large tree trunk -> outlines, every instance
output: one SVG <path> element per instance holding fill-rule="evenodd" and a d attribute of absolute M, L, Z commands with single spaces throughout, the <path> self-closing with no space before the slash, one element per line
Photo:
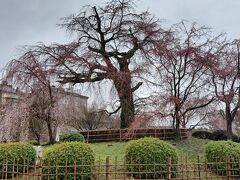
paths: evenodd
<path fill-rule="evenodd" d="M 175 116 L 172 116 L 173 119 L 172 124 L 172 128 L 175 128 L 175 124 L 176 120 Z"/>
<path fill-rule="evenodd" d="M 233 121 L 229 120 L 227 122 L 227 139 L 230 140 L 232 139 L 233 132 L 232 131 L 232 122 Z"/>
<path fill-rule="evenodd" d="M 49 144 L 54 144 L 55 142 L 54 134 L 52 128 L 51 122 L 48 121 L 47 124 L 48 133 L 49 137 Z"/>
<path fill-rule="evenodd" d="M 176 122 L 174 123 L 176 123 L 175 132 L 175 139 L 180 139 L 180 127 L 181 119 L 179 115 L 179 108 L 177 107 L 175 107 L 175 118 Z"/>
<path fill-rule="evenodd" d="M 55 138 L 54 134 L 53 129 L 52 119 L 50 114 L 51 114 L 49 110 L 48 113 L 48 114 L 46 118 L 48 118 L 46 120 L 48 132 L 49 140 L 49 144 L 54 144 L 55 142 Z"/>
<path fill-rule="evenodd" d="M 54 144 L 55 142 L 55 134 L 57 133 L 54 133 L 53 128 L 53 123 L 52 119 L 53 121 L 52 116 L 53 118 L 51 111 L 54 107 L 54 103 L 53 98 L 54 100 L 52 93 L 52 88 L 50 84 L 50 81 L 48 84 L 48 90 L 50 101 L 50 109 L 48 109 L 47 116 L 47 125 L 49 137 L 49 144 Z"/>
<path fill-rule="evenodd" d="M 129 79 L 125 79 L 124 84 L 119 84 L 119 82 L 114 82 L 118 95 L 120 100 L 121 112 L 120 118 L 121 118 L 120 128 L 126 128 L 130 126 L 134 119 L 134 107 L 133 96 L 133 92 L 131 86 L 131 77 L 127 78 Z"/>
<path fill-rule="evenodd" d="M 121 120 L 121 128 L 126 128 L 130 126 L 134 119 L 134 105 L 132 100 L 131 93 L 127 95 L 128 97 L 125 96 L 124 98 L 120 98 L 121 112 L 121 116 L 120 114 Z"/>
<path fill-rule="evenodd" d="M 226 105 L 225 111 L 226 117 L 225 116 L 226 120 L 227 132 L 227 139 L 231 140 L 233 135 L 232 128 L 232 124 L 233 120 L 230 108 L 230 105 Z"/>
<path fill-rule="evenodd" d="M 126 59 L 119 62 L 120 70 L 118 77 L 114 80 L 114 84 L 118 94 L 120 101 L 121 110 L 121 114 L 120 116 L 121 120 L 120 127 L 122 128 L 126 128 L 130 126 L 134 119 L 134 110 L 133 93 L 136 89 L 131 87 L 131 73 L 128 66 L 128 60 Z"/>

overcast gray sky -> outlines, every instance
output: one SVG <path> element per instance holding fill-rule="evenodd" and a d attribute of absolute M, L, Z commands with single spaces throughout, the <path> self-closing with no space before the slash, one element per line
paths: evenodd
<path fill-rule="evenodd" d="M 9 60 L 19 56 L 19 52 L 17 49 L 24 45 L 32 45 L 38 42 L 43 42 L 48 44 L 52 42 L 67 42 L 69 38 L 65 33 L 64 30 L 56 26 L 60 18 L 73 13 L 77 13 L 84 4 L 101 4 L 106 0 L 68 0 L 70 1 L 62 0 L 0 0 L 0 70 L 4 67 Z M 191 22 L 196 21 L 201 25 L 205 25 L 213 28 L 216 33 L 223 32 L 227 32 L 230 38 L 235 38 L 240 37 L 240 0 L 162 0 L 137 0 L 138 10 L 145 10 L 147 9 L 156 16 L 161 19 L 166 19 L 168 24 L 176 23 L 182 20 L 187 20 Z"/>

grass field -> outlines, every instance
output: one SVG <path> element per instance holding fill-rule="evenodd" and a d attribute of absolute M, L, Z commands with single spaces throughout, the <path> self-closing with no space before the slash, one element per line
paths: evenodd
<path fill-rule="evenodd" d="M 170 143 L 175 146 L 178 150 L 179 158 L 180 162 L 185 160 L 187 158 L 188 160 L 193 162 L 197 160 L 197 156 L 201 156 L 200 157 L 202 160 L 204 156 L 204 145 L 210 140 L 205 140 L 201 139 L 191 138 L 191 139 L 179 141 L 167 141 Z M 100 160 L 104 161 L 108 155 L 109 157 L 110 155 L 110 161 L 113 162 L 115 161 L 115 158 L 117 158 L 118 162 L 122 162 L 124 158 L 125 149 L 127 145 L 127 142 L 108 142 L 106 143 L 92 143 L 91 145 L 96 155 L 96 161 Z"/>

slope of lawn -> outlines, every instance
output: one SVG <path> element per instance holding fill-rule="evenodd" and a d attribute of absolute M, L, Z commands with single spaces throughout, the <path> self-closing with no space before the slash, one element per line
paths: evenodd
<path fill-rule="evenodd" d="M 198 139 L 196 138 L 191 138 L 191 139 L 179 141 L 167 141 L 172 144 L 178 149 L 179 159 L 181 161 L 185 161 L 187 157 L 188 161 L 195 161 L 197 160 L 197 156 L 200 156 L 201 159 L 203 159 L 204 153 L 204 146 L 209 140 Z M 124 158 L 124 154 L 126 146 L 127 146 L 127 142 L 108 142 L 106 143 L 92 143 L 91 145 L 93 149 L 96 154 L 96 161 L 100 160 L 105 161 L 107 156 L 110 156 L 110 159 L 113 164 L 116 158 L 118 162 L 122 162 Z"/>
<path fill-rule="evenodd" d="M 92 147 L 96 155 L 96 160 L 99 161 L 97 160 L 105 161 L 107 156 L 109 156 L 111 161 L 111 162 L 115 162 L 117 160 L 118 162 L 122 162 L 124 158 L 125 149 L 127 145 L 127 142 L 108 142 L 106 143 L 95 143 L 91 144 Z"/>
<path fill-rule="evenodd" d="M 168 141 L 172 144 L 175 145 L 178 150 L 179 156 L 180 161 L 185 161 L 186 159 L 186 158 L 190 161 L 197 161 L 197 157 L 199 156 L 201 160 L 202 159 L 204 158 L 204 146 L 209 140 L 193 138 L 189 138 L 191 139 L 180 141 Z"/>

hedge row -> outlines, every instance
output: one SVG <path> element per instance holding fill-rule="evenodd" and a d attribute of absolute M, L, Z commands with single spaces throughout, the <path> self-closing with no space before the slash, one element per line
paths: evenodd
<path fill-rule="evenodd" d="M 139 178 L 139 172 L 147 172 L 145 173 L 141 173 L 140 178 L 153 178 L 153 176 L 156 178 L 166 178 L 166 163 L 169 158 L 171 158 L 172 163 L 175 164 L 178 162 L 177 151 L 175 147 L 166 142 L 160 140 L 156 138 L 147 137 L 138 140 L 134 140 L 129 142 L 126 150 L 126 155 L 127 171 L 131 173 L 134 177 Z M 68 178 L 69 180 L 74 179 L 74 164 L 81 165 L 85 166 L 77 166 L 77 170 L 78 174 L 76 178 L 84 180 L 89 179 L 92 170 L 90 165 L 94 165 L 95 157 L 94 153 L 90 145 L 82 142 L 64 142 L 62 143 L 56 144 L 48 147 L 44 149 L 43 156 L 43 164 L 51 166 L 42 168 L 43 174 L 58 174 L 58 179 L 64 179 L 66 170 L 66 164 L 72 166 L 67 168 Z M 8 164 L 11 163 L 12 164 L 14 160 L 18 159 L 18 164 L 24 164 L 24 160 L 27 160 L 32 166 L 35 161 L 36 151 L 30 143 L 17 143 L 8 143 L 0 145 L 0 159 L 3 161 L 6 157 L 8 160 Z M 172 176 L 173 178 L 176 174 L 176 167 L 171 166 Z M 12 170 L 8 166 L 8 178 L 11 178 Z M 54 179 L 57 177 L 53 176 L 51 177 L 43 176 L 42 179 Z M 154 169 L 159 172 L 161 171 L 163 173 L 152 174 Z M 142 164 L 140 169 L 138 165 L 129 165 L 132 164 L 138 164 Z M 17 171 L 23 172 L 23 168 L 21 168 Z M 154 165 L 148 165 L 150 164 L 156 164 Z M 57 164 L 58 168 L 55 168 Z"/>
<path fill-rule="evenodd" d="M 212 132 L 205 130 L 195 130 L 192 134 L 192 136 L 197 138 L 204 139 L 217 140 L 215 141 L 223 140 L 227 140 L 227 132 L 224 130 L 217 130 Z M 240 142 L 240 138 L 236 135 L 233 135 L 232 140 L 235 142 Z"/>
<path fill-rule="evenodd" d="M 147 137 L 141 139 L 130 141 L 127 146 L 125 155 L 127 167 L 127 171 L 135 178 L 139 179 L 140 178 L 149 179 L 153 178 L 162 179 L 166 179 L 167 163 L 168 159 L 171 159 L 171 164 L 178 164 L 177 148 L 168 143 L 155 138 Z M 64 179 L 66 170 L 66 164 L 72 166 L 67 168 L 68 176 L 68 180 L 74 179 L 73 172 L 74 174 L 74 164 L 85 166 L 77 166 L 77 170 L 78 174 L 77 179 L 89 179 L 91 172 L 92 172 L 91 165 L 94 165 L 95 157 L 94 152 L 89 144 L 81 142 L 66 142 L 47 147 L 44 151 L 43 156 L 43 163 L 51 166 L 47 168 L 43 168 L 43 174 L 54 174 L 58 173 L 58 179 Z M 222 174 L 226 175 L 227 171 L 226 161 L 230 159 L 233 163 L 232 169 L 238 168 L 238 164 L 240 160 L 240 144 L 230 141 L 213 141 L 206 144 L 205 149 L 205 156 L 210 168 L 212 171 L 221 169 Z M 36 151 L 30 143 L 22 142 L 17 143 L 12 143 L 0 144 L 0 159 L 2 163 L 0 165 L 0 170 L 2 169 L 6 171 L 5 166 L 2 166 L 7 160 L 9 164 L 23 164 L 28 162 L 32 166 L 35 162 Z M 3 178 L 12 178 L 12 165 L 7 168 L 8 174 Z M 178 169 L 173 165 L 171 167 L 171 177 L 175 177 Z M 23 173 L 23 166 L 18 166 L 18 172 Z M 43 179 L 55 179 L 55 177 L 43 177 Z M 237 171 L 232 173 L 237 174 Z M 153 172 L 160 172 L 154 174 Z M 57 164 L 58 168 L 55 168 Z M 27 171 L 26 167 L 24 171 Z"/>

